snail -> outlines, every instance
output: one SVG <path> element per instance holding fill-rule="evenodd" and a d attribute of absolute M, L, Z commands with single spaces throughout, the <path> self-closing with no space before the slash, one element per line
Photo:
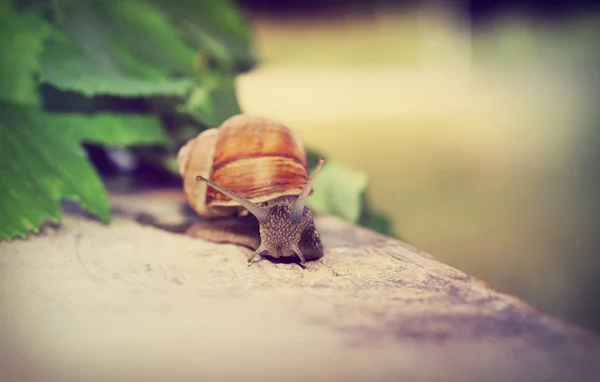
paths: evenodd
<path fill-rule="evenodd" d="M 219 127 L 206 130 L 180 148 L 177 158 L 179 171 L 183 179 L 183 187 L 187 203 L 203 219 L 188 230 L 188 234 L 216 242 L 240 244 L 254 249 L 254 253 L 248 257 L 248 263 L 265 254 L 273 258 L 297 257 L 303 266 L 307 261 L 320 259 L 324 253 L 321 240 L 315 226 L 311 210 L 306 205 L 306 199 L 312 192 L 313 184 L 325 159 L 320 159 L 314 171 L 309 177 L 306 151 L 300 139 L 286 126 L 279 122 L 261 117 L 240 114 L 227 119 Z"/>

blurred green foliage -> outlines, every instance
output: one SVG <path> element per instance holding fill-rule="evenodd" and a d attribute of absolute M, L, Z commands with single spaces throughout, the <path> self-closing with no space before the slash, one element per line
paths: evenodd
<path fill-rule="evenodd" d="M 25 237 L 28 231 L 36 232 L 45 220 L 60 221 L 62 199 L 77 200 L 81 206 L 106 223 L 111 221 L 108 198 L 102 179 L 82 144 L 128 147 L 142 162 L 152 162 L 167 171 L 175 172 L 174 157 L 180 145 L 208 127 L 217 126 L 230 116 L 241 112 L 236 96 L 234 77 L 254 65 L 250 29 L 239 10 L 228 0 L 185 1 L 143 0 L 118 1 L 96 0 L 13 0 L 3 1 L 0 8 L 0 128 L 0 240 Z M 320 186 L 311 203 L 316 210 L 333 213 L 353 222 L 371 223 L 365 212 L 364 193 L 367 184 L 365 175 L 334 162 L 328 165 L 319 180 Z M 380 217 L 376 226 L 384 231 Z"/>

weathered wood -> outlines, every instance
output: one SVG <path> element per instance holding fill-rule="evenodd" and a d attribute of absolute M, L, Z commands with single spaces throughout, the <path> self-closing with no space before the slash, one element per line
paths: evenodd
<path fill-rule="evenodd" d="M 406 244 L 351 225 L 331 216 L 320 216 L 315 219 L 327 251 L 324 257 L 302 269 L 298 265 L 262 260 L 248 266 L 246 258 L 252 250 L 232 245 L 211 243 L 136 223 L 135 215 L 146 211 L 164 223 L 179 224 L 184 220 L 178 203 L 163 198 L 132 195 L 114 197 L 115 221 L 110 228 L 76 213 L 67 216 L 62 227 L 47 227 L 40 236 L 29 240 L 0 244 L 0 367 L 2 380 L 118 381 L 122 380 L 299 381 L 572 381 L 591 381 L 600 377 L 600 341 L 596 336 L 538 312 L 517 299 L 494 290 L 486 284 L 435 260 L 432 256 Z"/>

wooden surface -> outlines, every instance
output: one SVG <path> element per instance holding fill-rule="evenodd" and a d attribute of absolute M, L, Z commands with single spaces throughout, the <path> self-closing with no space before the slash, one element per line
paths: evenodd
<path fill-rule="evenodd" d="M 166 223 L 182 222 L 179 204 L 163 197 L 114 196 L 115 221 L 109 228 L 76 212 L 67 216 L 62 227 L 47 227 L 39 237 L 0 245 L 0 379 L 8 381 L 135 381 L 565 381 L 591 381 L 600 377 L 600 340 L 594 335 L 551 318 L 412 247 L 326 215 L 315 220 L 327 251 L 323 259 L 308 263 L 306 271 L 295 264 L 275 263 L 265 260 L 249 265 L 245 261 L 251 250 L 233 245 L 211 243 L 140 224 L 134 220 L 139 212 L 149 213 Z"/>

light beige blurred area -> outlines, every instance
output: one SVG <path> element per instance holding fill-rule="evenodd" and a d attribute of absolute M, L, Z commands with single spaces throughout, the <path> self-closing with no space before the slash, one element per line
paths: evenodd
<path fill-rule="evenodd" d="M 514 294 L 543 310 L 590 327 L 590 286 L 587 282 L 597 276 L 598 260 L 592 259 L 581 228 L 589 218 L 589 192 L 572 177 L 580 168 L 582 146 L 586 140 L 586 121 L 594 105 L 586 85 L 587 63 L 598 50 L 592 39 L 600 30 L 597 20 L 587 17 L 556 27 L 518 17 L 502 17 L 482 31 L 472 31 L 467 22 L 448 9 L 417 8 L 398 11 L 384 10 L 367 15 L 303 18 L 253 17 L 253 21 L 259 67 L 238 78 L 238 95 L 244 112 L 268 116 L 285 122 L 303 138 L 309 147 L 366 172 L 370 180 L 368 194 L 376 207 L 392 217 L 395 235 L 435 255 L 438 259 L 486 281 L 508 293 Z"/>

